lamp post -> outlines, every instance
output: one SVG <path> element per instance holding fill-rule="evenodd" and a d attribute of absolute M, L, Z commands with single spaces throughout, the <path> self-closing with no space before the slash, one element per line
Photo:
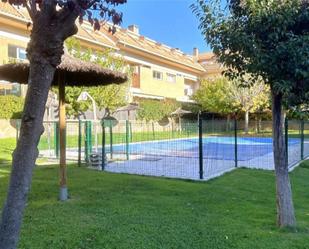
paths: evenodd
<path fill-rule="evenodd" d="M 77 100 L 78 102 L 81 101 L 85 101 L 89 98 L 92 102 L 93 108 L 94 119 L 93 117 L 94 123 L 95 140 L 95 149 L 97 153 L 98 151 L 98 147 L 97 130 L 97 125 L 96 127 L 97 122 L 96 105 L 95 101 L 89 93 L 85 91 L 82 91 Z"/>

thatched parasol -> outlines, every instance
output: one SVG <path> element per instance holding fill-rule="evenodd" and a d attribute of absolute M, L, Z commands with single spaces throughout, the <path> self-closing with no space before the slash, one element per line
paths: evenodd
<path fill-rule="evenodd" d="M 65 78 L 65 86 L 90 86 L 105 85 L 113 83 L 117 84 L 125 82 L 127 80 L 127 76 L 125 74 L 106 69 L 102 67 L 97 64 L 90 62 L 86 62 L 66 54 L 62 56 L 62 62 L 57 68 L 52 85 L 58 85 L 58 81 L 59 75 L 64 74 Z M 29 62 L 23 62 L 21 63 L 13 63 L 7 64 L 0 66 L 0 79 L 5 80 L 12 82 L 17 82 L 21 84 L 28 84 L 29 66 Z"/>
<path fill-rule="evenodd" d="M 180 108 L 176 109 L 177 110 L 173 112 L 169 115 L 175 116 L 174 115 L 178 116 L 186 114 L 189 114 L 193 112 L 185 110 L 184 110 L 179 107 Z"/>
<path fill-rule="evenodd" d="M 128 121 L 130 118 L 130 112 L 132 111 L 141 110 L 141 108 L 137 105 L 139 104 L 131 103 L 127 105 L 119 108 L 115 111 L 118 112 L 126 111 L 128 115 Z"/>
<path fill-rule="evenodd" d="M 193 112 L 185 110 L 183 110 L 183 109 L 179 107 L 180 108 L 178 108 L 173 112 L 169 115 L 172 116 L 177 116 L 179 121 L 180 130 L 182 129 L 181 126 L 181 116 L 185 114 L 189 114 Z"/>
<path fill-rule="evenodd" d="M 95 86 L 113 84 L 111 83 L 119 84 L 127 81 L 127 76 L 121 73 L 106 69 L 94 63 L 82 61 L 82 60 L 74 58 L 68 55 L 63 55 L 61 64 L 57 67 L 52 85 L 58 85 L 59 89 L 59 123 L 60 145 L 60 200 L 66 200 L 68 197 L 67 188 L 66 165 L 66 154 L 65 131 L 66 127 L 65 100 L 65 86 Z M 13 63 L 0 66 L 0 79 L 23 84 L 27 84 L 28 80 L 30 63 L 28 61 L 23 63 Z"/>

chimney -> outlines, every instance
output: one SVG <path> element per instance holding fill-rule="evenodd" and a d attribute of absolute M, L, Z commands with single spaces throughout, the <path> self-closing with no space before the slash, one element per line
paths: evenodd
<path fill-rule="evenodd" d="M 135 33 L 135 34 L 139 34 L 139 29 L 137 25 L 130 25 L 128 26 L 128 30 L 129 30 Z"/>
<path fill-rule="evenodd" d="M 193 48 L 193 55 L 197 60 L 199 56 L 199 52 L 198 48 Z"/>

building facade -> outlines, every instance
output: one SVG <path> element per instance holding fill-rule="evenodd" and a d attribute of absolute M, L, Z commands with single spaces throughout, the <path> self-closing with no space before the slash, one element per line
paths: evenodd
<path fill-rule="evenodd" d="M 191 97 L 199 87 L 200 78 L 205 77 L 207 71 L 200 62 L 199 57 L 198 50 L 194 49 L 193 55 L 187 55 L 178 49 L 169 47 L 165 45 L 141 35 L 136 25 L 131 25 L 126 29 L 119 27 L 114 35 L 108 32 L 108 23 L 99 31 L 94 31 L 89 23 L 85 22 L 79 26 L 78 32 L 75 36 L 79 41 L 82 48 L 90 48 L 97 51 L 103 51 L 107 49 L 111 49 L 114 56 L 120 56 L 133 69 L 132 82 L 128 94 L 129 101 L 133 101 L 135 97 L 141 98 L 162 99 L 168 98 L 183 102 L 192 102 Z M 0 2 L 0 64 L 12 61 L 26 60 L 26 47 L 29 40 L 30 30 L 27 26 L 30 20 L 27 11 L 19 6 L 19 8 Z M 2 81 L 0 84 L 0 95 L 8 94 L 25 95 L 26 87 Z"/>

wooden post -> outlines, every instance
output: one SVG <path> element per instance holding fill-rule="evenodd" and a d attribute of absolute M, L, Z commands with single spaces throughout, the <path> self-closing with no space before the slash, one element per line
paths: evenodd
<path fill-rule="evenodd" d="M 62 201 L 66 201 L 68 198 L 67 182 L 66 163 L 66 123 L 65 102 L 65 81 L 64 74 L 59 73 L 58 77 L 59 97 L 59 127 L 60 149 L 60 188 L 59 199 Z"/>

